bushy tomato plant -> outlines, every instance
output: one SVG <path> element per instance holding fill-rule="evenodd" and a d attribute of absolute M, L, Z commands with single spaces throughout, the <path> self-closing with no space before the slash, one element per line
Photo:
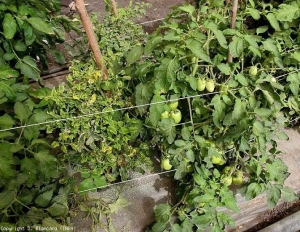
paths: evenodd
<path fill-rule="evenodd" d="M 281 152 L 277 150 L 277 139 L 287 139 L 287 135 L 278 129 L 283 126 L 291 119 L 291 115 L 299 115 L 299 75 L 297 71 L 299 67 L 297 59 L 298 37 L 294 27 L 299 20 L 299 14 L 287 15 L 288 9 L 299 8 L 299 2 L 289 1 L 276 7 L 264 2 L 243 2 L 239 5 L 236 27 L 232 29 L 229 15 L 231 4 L 225 6 L 225 1 L 203 1 L 198 9 L 191 5 L 178 6 L 167 18 L 154 34 L 150 36 L 145 46 L 141 45 L 129 52 L 130 56 L 135 54 L 136 59 L 128 65 L 129 75 L 139 78 L 140 82 L 136 87 L 135 95 L 136 105 L 150 105 L 139 110 L 140 115 L 149 130 L 149 139 L 160 147 L 163 155 L 169 157 L 175 170 L 174 178 L 179 181 L 178 195 L 179 199 L 176 205 L 159 205 L 155 211 L 156 222 L 151 231 L 177 230 L 202 231 L 208 228 L 214 231 L 221 231 L 226 224 L 233 225 L 233 221 L 227 213 L 218 211 L 217 207 L 225 207 L 238 213 L 238 208 L 234 194 L 230 188 L 230 184 L 242 185 L 240 190 L 248 200 L 266 191 L 268 198 L 268 206 L 273 207 L 281 197 L 290 201 L 296 199 L 296 195 L 288 188 L 284 186 L 284 181 L 289 174 L 286 166 L 278 156 Z M 179 125 L 171 118 L 161 118 L 161 113 L 171 110 L 166 102 L 176 98 L 180 99 L 178 110 L 183 114 Z M 241 183 L 242 172 L 250 176 L 246 183 Z M 179 220 L 176 224 L 170 222 L 175 214 Z M 265 24 L 256 29 L 251 27 L 262 22 Z M 233 58 L 233 62 L 228 62 L 228 52 Z M 229 172 L 221 172 L 227 166 L 231 167 Z M 136 67 L 147 65 L 143 72 Z M 203 83 L 197 80 L 205 80 L 205 90 Z M 284 37 L 289 43 L 283 43 Z"/>

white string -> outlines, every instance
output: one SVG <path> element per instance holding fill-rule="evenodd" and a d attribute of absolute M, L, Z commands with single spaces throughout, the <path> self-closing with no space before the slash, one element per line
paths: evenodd
<path fill-rule="evenodd" d="M 224 91 L 218 91 L 216 92 L 208 93 L 191 96 L 183 97 L 176 99 L 162 101 L 153 103 L 149 103 L 141 105 L 134 106 L 121 108 L 120 109 L 108 110 L 94 113 L 81 115 L 67 118 L 48 121 L 39 123 L 31 124 L 20 126 L 10 128 L 6 129 L 1 129 L 0 132 L 8 131 L 12 130 L 19 129 L 36 126 L 49 124 L 53 123 L 66 121 L 74 119 L 78 119 L 86 117 L 91 117 L 97 115 L 108 113 L 111 113 L 119 111 L 134 109 L 141 107 L 149 106 L 159 104 L 165 103 L 182 100 L 185 99 L 198 97 L 212 95 L 217 94 L 222 92 Z M 275 77 L 276 79 L 282 77 L 286 76 L 292 73 L 294 73 L 300 70 L 300 69 L 298 69 L 291 72 Z M 232 89 L 232 91 L 237 90 L 239 89 Z"/>
<path fill-rule="evenodd" d="M 154 22 L 161 21 L 167 18 L 165 17 L 166 18 L 161 18 L 153 20 L 140 23 L 137 23 L 137 25 L 142 25 L 149 24 Z M 177 15 L 179 16 L 183 16 L 187 14 L 185 13 L 181 14 Z"/>
<path fill-rule="evenodd" d="M 78 191 L 78 193 L 86 192 L 88 191 L 100 189 L 113 186 L 116 185 L 122 184 L 130 182 L 139 180 L 160 175 L 176 171 L 178 169 L 173 169 L 171 170 L 158 173 L 151 174 L 136 178 L 135 178 L 121 182 L 114 183 L 103 186 L 91 188 L 86 190 Z M 74 194 L 76 193 L 72 193 L 70 194 Z"/>
<path fill-rule="evenodd" d="M 88 114 L 81 115 L 67 118 L 54 120 L 38 123 L 25 125 L 21 126 L 14 127 L 0 130 L 0 132 L 8 131 L 18 129 L 36 126 L 48 124 L 65 121 L 87 117 L 91 117 L 97 115 L 108 113 L 111 113 L 126 110 L 135 109 L 140 107 L 144 107 L 154 105 L 176 101 L 183 100 L 185 99 L 198 97 L 212 95 L 223 92 L 224 91 L 218 91 L 216 92 L 208 93 L 191 96 L 183 97 L 175 99 L 162 101 L 140 105 L 128 107 L 121 108 L 119 109 L 107 110 L 99 112 Z M 231 89 L 234 90 L 238 90 L 236 89 Z"/>
<path fill-rule="evenodd" d="M 103 186 L 96 187 L 80 191 L 77 192 L 80 193 L 87 192 L 89 191 L 101 189 L 108 187 L 115 186 L 115 185 L 119 185 L 130 182 L 135 181 L 136 181 L 150 177 L 156 176 L 160 175 L 177 171 L 177 169 L 173 169 L 171 170 L 158 173 L 151 174 L 128 180 L 120 182 L 110 184 Z M 235 150 L 235 148 L 232 148 L 224 152 L 224 154 L 228 153 Z M 249 140 L 249 142 L 255 141 L 254 140 L 254 139 Z M 70 194 L 74 194 L 76 193 L 72 193 Z"/>

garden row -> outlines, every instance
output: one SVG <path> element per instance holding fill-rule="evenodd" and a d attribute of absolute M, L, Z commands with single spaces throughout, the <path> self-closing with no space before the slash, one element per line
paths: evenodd
<path fill-rule="evenodd" d="M 108 184 L 126 180 L 130 170 L 143 172 L 152 168 L 151 159 L 157 152 L 164 170 L 176 169 L 174 177 L 177 182 L 177 203 L 173 205 L 163 204 L 157 206 L 154 213 L 156 221 L 148 231 L 202 231 L 208 228 L 212 231 L 222 231 L 226 225 L 234 225 L 232 218 L 217 207 L 225 207 L 237 213 L 238 209 L 231 186 L 235 184 L 247 199 L 251 199 L 264 192 L 268 193 L 268 206 L 273 208 L 281 197 L 290 202 L 298 198 L 284 183 L 289 174 L 287 167 L 278 156 L 282 152 L 277 149 L 277 139 L 289 139 L 281 129 L 299 118 L 299 87 L 300 83 L 299 66 L 300 57 L 298 28 L 300 17 L 300 1 L 268 2 L 251 0 L 244 2 L 219 0 L 199 2 L 195 6 L 186 4 L 175 8 L 154 33 L 147 35 L 140 25 L 135 25 L 132 20 L 144 13 L 144 3 L 118 9 L 118 17 L 109 12 L 100 24 L 96 15 L 92 16 L 93 27 L 107 72 L 108 80 L 103 81 L 103 72 L 99 70 L 90 51 L 86 47 L 87 39 L 78 28 L 79 22 L 59 14 L 59 2 L 30 0 L 25 4 L 5 0 L 0 2 L 0 16 L 2 23 L 0 39 L 0 79 L 0 149 L 0 226 L 40 226 L 44 227 L 70 225 L 69 219 L 78 209 L 83 211 L 81 200 L 86 198 L 86 191 L 93 191 Z M 82 43 L 69 48 L 70 54 L 75 54 L 77 48 L 81 51 L 80 56 L 72 59 L 67 83 L 51 90 L 42 87 L 40 71 L 47 68 L 46 52 L 51 52 L 55 60 L 60 63 L 66 62 L 62 54 L 54 45 L 65 41 L 65 32 L 74 30 L 83 37 Z M 34 88 L 28 84 L 32 80 L 40 82 L 41 88 Z M 79 174 L 81 179 L 79 184 L 75 181 Z"/>

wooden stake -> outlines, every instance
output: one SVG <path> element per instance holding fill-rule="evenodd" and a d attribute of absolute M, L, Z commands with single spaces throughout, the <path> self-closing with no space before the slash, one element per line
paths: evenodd
<path fill-rule="evenodd" d="M 232 10 L 231 23 L 230 27 L 233 29 L 236 27 L 236 20 L 237 14 L 238 4 L 238 0 L 233 0 Z M 227 61 L 229 62 L 233 62 L 233 58 L 231 54 L 230 55 L 230 51 L 228 51 L 228 57 Z"/>
<path fill-rule="evenodd" d="M 102 71 L 102 80 L 104 81 L 108 79 L 108 72 L 106 66 L 105 66 L 103 57 L 98 45 L 98 42 L 94 33 L 92 23 L 90 19 L 86 10 L 84 0 L 74 0 L 76 9 L 78 12 L 82 21 L 84 29 L 88 38 L 89 44 L 91 48 L 94 55 L 95 60 L 98 67 L 98 69 Z"/>
<path fill-rule="evenodd" d="M 113 8 L 114 16 L 117 17 L 118 17 L 118 13 L 116 4 L 115 0 L 111 0 L 111 3 Z"/>

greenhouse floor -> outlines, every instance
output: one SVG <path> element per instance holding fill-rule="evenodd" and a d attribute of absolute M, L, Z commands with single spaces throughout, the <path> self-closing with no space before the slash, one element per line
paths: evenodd
<path fill-rule="evenodd" d="M 106 189 L 96 193 L 90 193 L 89 196 L 94 199 L 109 198 L 113 198 L 117 195 L 127 200 L 119 210 L 112 214 L 112 222 L 116 231 L 137 232 L 143 232 L 147 226 L 151 224 L 153 220 L 153 211 L 156 205 L 160 203 L 172 202 L 174 198 L 174 184 L 171 172 L 163 175 L 155 175 L 147 173 L 142 176 L 136 173 L 132 175 L 133 180 L 122 184 L 110 186 Z M 225 230 L 229 232 L 257 231 L 279 220 L 290 213 L 298 210 L 300 206 L 300 202 L 286 203 L 280 200 L 275 209 L 269 210 L 267 206 L 267 200 L 265 195 L 261 195 L 252 200 L 246 201 L 240 194 L 236 194 L 240 211 L 238 214 L 231 213 L 236 223 L 235 227 L 229 227 Z M 292 188 L 296 193 L 300 193 L 299 169 L 298 165 L 300 162 L 300 147 L 298 146 L 300 139 L 300 135 L 299 130 L 293 129 L 286 129 L 285 131 L 290 138 L 288 141 L 278 141 L 279 150 L 284 152 L 282 158 L 287 165 L 291 174 L 286 181 L 286 185 Z M 92 227 L 93 223 L 91 218 L 83 219 L 84 214 L 80 212 L 73 220 L 73 225 L 76 231 L 85 232 L 92 231 Z M 95 231 L 106 231 L 99 227 Z M 161 170 L 155 170 L 157 174 Z"/>

